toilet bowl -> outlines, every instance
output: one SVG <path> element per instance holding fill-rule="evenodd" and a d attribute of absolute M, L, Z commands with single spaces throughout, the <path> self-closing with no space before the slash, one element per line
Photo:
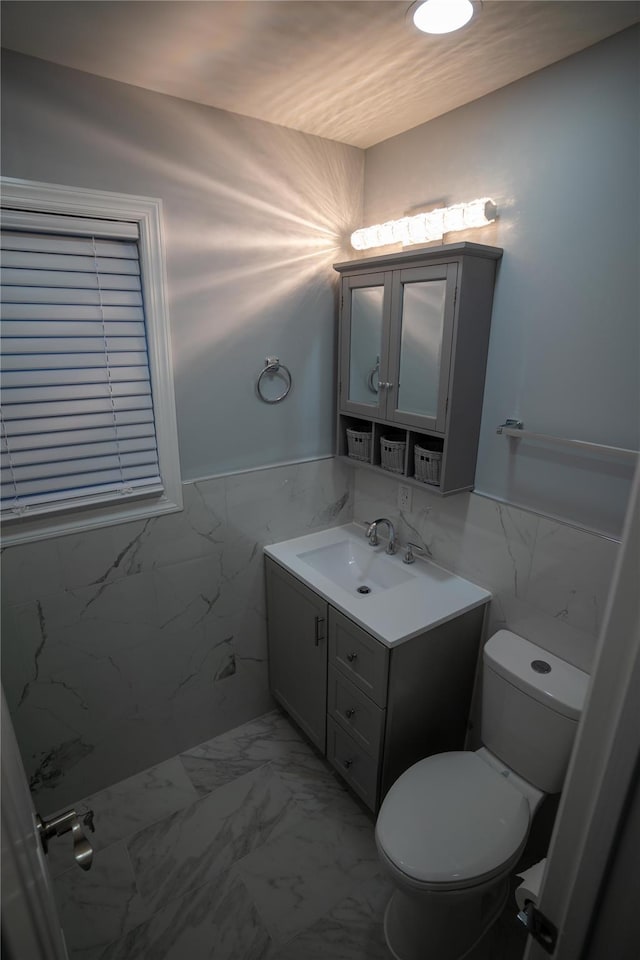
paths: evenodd
<path fill-rule="evenodd" d="M 534 809 L 543 795 L 536 790 L 531 801 L 490 763 L 487 751 L 443 753 L 416 763 L 391 787 L 376 823 L 376 840 L 379 856 L 396 888 L 385 915 L 385 937 L 396 960 L 424 957 L 426 943 L 437 960 L 459 958 L 472 949 L 502 910 L 509 890 L 508 878 L 524 847 Z M 423 829 L 426 822 L 438 829 Z"/>
<path fill-rule="evenodd" d="M 380 861 L 396 889 L 386 909 L 384 922 L 386 942 L 395 960 L 461 960 L 473 950 L 503 909 L 509 889 L 509 877 L 524 848 L 533 816 L 544 794 L 545 785 L 560 789 L 586 688 L 587 675 L 508 631 L 501 631 L 485 646 L 483 689 L 489 698 L 483 701 L 483 739 L 498 743 L 502 756 L 491 751 L 492 742 L 475 752 L 463 751 L 433 755 L 413 765 L 392 785 L 378 813 L 375 835 Z M 546 744 L 540 739 L 541 717 L 551 710 L 558 740 Z M 520 700 L 533 701 L 544 713 L 537 717 L 517 704 Z M 502 730 L 497 734 L 496 712 L 502 717 Z M 526 779 L 531 770 L 540 783 Z"/>

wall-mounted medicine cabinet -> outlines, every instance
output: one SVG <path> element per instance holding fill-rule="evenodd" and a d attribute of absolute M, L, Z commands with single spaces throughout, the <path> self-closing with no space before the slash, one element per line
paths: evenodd
<path fill-rule="evenodd" d="M 333 266 L 341 274 L 338 397 L 338 455 L 351 463 L 385 471 L 444 494 L 473 489 L 496 270 L 502 249 L 473 243 L 460 243 L 340 263 Z"/>

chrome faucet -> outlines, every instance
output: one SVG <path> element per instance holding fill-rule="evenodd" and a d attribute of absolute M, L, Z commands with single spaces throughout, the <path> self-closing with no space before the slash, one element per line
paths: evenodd
<path fill-rule="evenodd" d="M 366 535 L 372 546 L 377 546 L 379 542 L 377 534 L 377 528 L 379 524 L 383 523 L 387 525 L 389 533 L 389 541 L 385 553 L 393 555 L 396 551 L 395 529 L 391 521 L 386 518 L 379 518 L 370 523 L 366 531 Z"/>

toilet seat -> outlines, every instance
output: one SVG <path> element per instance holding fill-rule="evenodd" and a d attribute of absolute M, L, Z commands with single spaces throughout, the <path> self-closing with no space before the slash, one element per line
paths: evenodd
<path fill-rule="evenodd" d="M 376 843 L 385 860 L 410 885 L 426 889 L 455 890 L 478 885 L 507 870 L 520 853 L 529 830 L 530 808 L 525 797 L 497 771 L 472 752 L 452 752 L 432 756 L 415 764 L 401 775 L 382 802 L 376 826 Z"/>

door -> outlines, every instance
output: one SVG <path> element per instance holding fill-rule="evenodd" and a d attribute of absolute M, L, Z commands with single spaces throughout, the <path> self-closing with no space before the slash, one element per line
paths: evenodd
<path fill-rule="evenodd" d="M 344 277 L 342 282 L 340 368 L 340 411 L 367 417 L 384 417 L 388 376 L 388 353 L 391 282 L 391 272 Z"/>
<path fill-rule="evenodd" d="M 51 883 L 37 828 L 31 797 L 8 709 L 2 691 L 1 770 L 2 796 L 2 948 L 4 960 L 67 960 L 67 953 L 52 892 Z"/>
<path fill-rule="evenodd" d="M 271 692 L 322 753 L 326 752 L 327 655 L 327 605 L 325 601 L 267 557 L 266 562 L 269 662 L 269 679 Z"/>
<path fill-rule="evenodd" d="M 443 433 L 445 429 L 454 319 L 457 265 L 452 263 L 399 270 L 394 273 L 392 286 L 390 351 L 386 417 L 403 425 L 419 427 Z"/>
<path fill-rule="evenodd" d="M 552 955 L 559 960 L 635 960 L 640 954 L 640 932 L 638 922 L 637 848 L 625 850 L 624 841 L 640 836 L 640 792 L 637 779 L 640 766 L 640 725 L 637 718 L 640 699 L 640 608 L 638 588 L 640 573 L 640 467 L 636 470 L 621 548 L 606 609 L 587 703 L 581 722 L 558 813 L 539 899 L 539 909 L 558 929 L 557 945 Z M 550 954 L 529 937 L 524 960 L 546 960 Z"/>

